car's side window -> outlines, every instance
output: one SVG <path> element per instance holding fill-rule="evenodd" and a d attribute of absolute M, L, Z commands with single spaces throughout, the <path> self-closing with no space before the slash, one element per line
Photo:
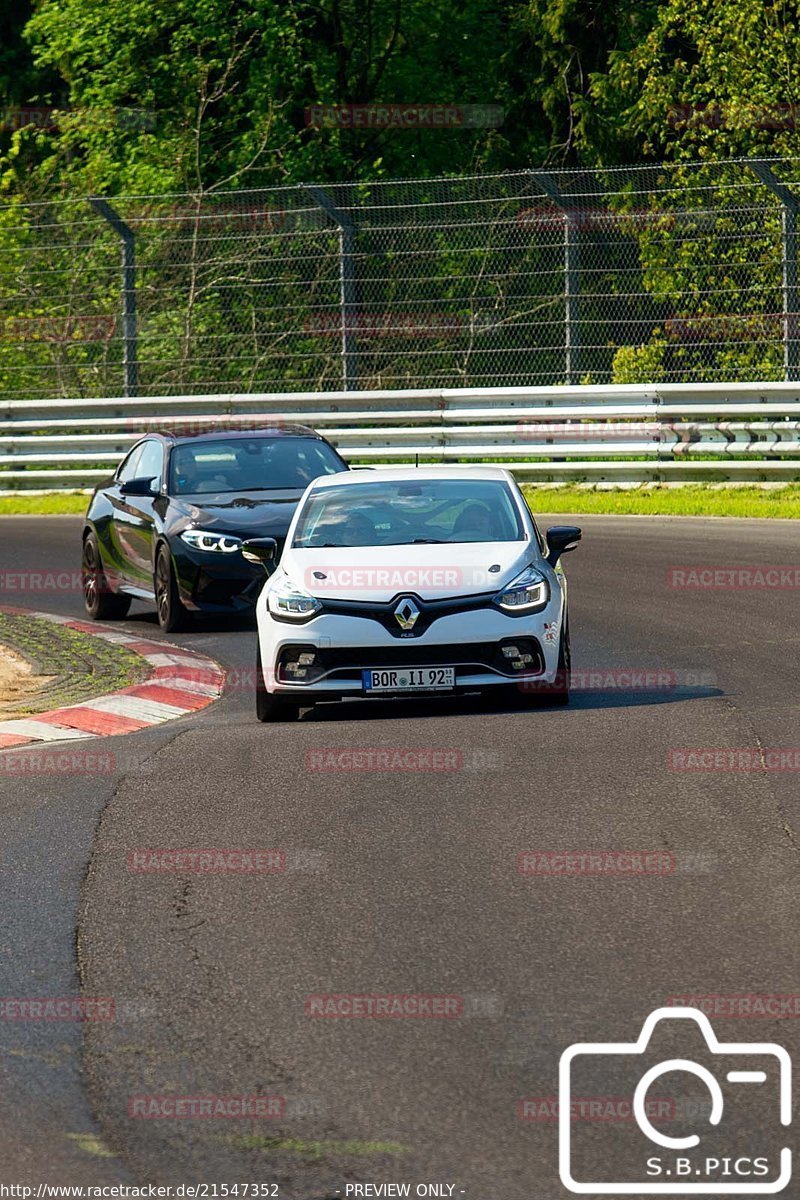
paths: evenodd
<path fill-rule="evenodd" d="M 142 452 L 136 468 L 138 478 L 153 478 L 153 491 L 159 491 L 161 487 L 163 468 L 163 448 L 160 442 L 153 440 L 143 442 Z"/>
<path fill-rule="evenodd" d="M 117 481 L 121 483 L 137 477 L 136 473 L 138 464 L 142 454 L 144 444 L 140 444 L 131 451 L 118 469 L 116 477 Z"/>

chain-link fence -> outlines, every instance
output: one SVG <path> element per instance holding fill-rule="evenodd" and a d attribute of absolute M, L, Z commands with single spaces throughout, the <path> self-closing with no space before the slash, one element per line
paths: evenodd
<path fill-rule="evenodd" d="M 530 171 L 499 175 L 167 197 L 124 197 L 10 204 L 0 208 L 0 396 L 22 398 L 575 383 L 798 379 L 797 206 L 800 202 L 799 161 L 739 161 L 596 171 Z"/>

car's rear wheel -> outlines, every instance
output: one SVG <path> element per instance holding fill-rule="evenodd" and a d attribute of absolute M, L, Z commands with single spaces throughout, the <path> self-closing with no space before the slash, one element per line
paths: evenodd
<path fill-rule="evenodd" d="M 255 683 L 256 687 L 256 710 L 257 718 L 261 723 L 286 722 L 298 720 L 300 712 L 300 707 L 297 703 L 273 695 L 268 692 L 264 681 L 261 660 L 260 650 L 257 643 L 256 652 Z"/>
<path fill-rule="evenodd" d="M 154 588 L 159 624 L 162 630 L 168 633 L 181 631 L 187 627 L 190 616 L 180 599 L 171 556 L 168 546 L 162 543 L 157 552 L 154 580 Z"/>
<path fill-rule="evenodd" d="M 121 594 L 115 594 L 111 590 L 103 570 L 97 538 L 94 532 L 89 532 L 84 539 L 82 555 L 82 587 L 85 611 L 94 620 L 125 618 L 131 604 L 131 597 Z"/>

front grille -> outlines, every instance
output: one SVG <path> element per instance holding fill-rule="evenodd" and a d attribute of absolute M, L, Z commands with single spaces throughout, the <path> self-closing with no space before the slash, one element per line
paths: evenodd
<path fill-rule="evenodd" d="M 423 646 L 410 642 L 380 648 L 348 647 L 326 648 L 321 655 L 323 672 L 343 678 L 360 677 L 361 670 L 367 667 L 376 669 L 398 667 L 455 666 L 462 669 L 493 670 L 513 678 L 523 673 L 513 671 L 508 660 L 503 658 L 499 642 L 458 643 Z M 533 639 L 525 639 L 533 655 L 533 661 L 525 674 L 541 674 L 545 667 L 540 645 Z"/>
<path fill-rule="evenodd" d="M 431 666 L 462 664 L 489 665 L 496 653 L 496 643 L 454 644 L 444 644 L 425 647 L 413 643 L 374 649 L 340 647 L 325 650 L 323 656 L 326 670 L 368 666 L 378 668 L 388 667 Z"/>
<path fill-rule="evenodd" d="M 398 593 L 390 602 L 375 602 L 355 601 L 327 598 L 323 599 L 323 611 L 377 621 L 394 638 L 409 640 L 420 637 L 440 618 L 487 608 L 491 603 L 491 597 L 484 594 L 464 597 L 424 600 L 415 593 Z M 403 629 L 395 615 L 402 602 L 411 599 L 418 610 L 418 617 L 412 629 Z"/>

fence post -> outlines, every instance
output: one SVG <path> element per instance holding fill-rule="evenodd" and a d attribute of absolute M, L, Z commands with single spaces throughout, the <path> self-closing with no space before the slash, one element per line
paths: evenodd
<path fill-rule="evenodd" d="M 570 385 L 580 383 L 581 332 L 580 327 L 580 267 L 579 214 L 579 205 L 575 205 L 569 197 L 564 196 L 551 176 L 543 172 L 531 171 L 530 173 L 543 191 L 565 214 L 564 239 L 564 288 L 565 310 L 565 363 L 566 383 Z"/>
<path fill-rule="evenodd" d="M 354 322 L 357 311 L 357 287 L 355 263 L 357 227 L 348 214 L 339 209 L 324 189 L 314 185 L 306 185 L 309 192 L 323 210 L 339 226 L 340 308 L 342 335 L 342 387 L 344 391 L 358 390 L 357 360 L 357 346 Z"/>
<path fill-rule="evenodd" d="M 782 230 L 782 274 L 784 353 L 784 379 L 788 382 L 800 379 L 800 342 L 798 338 L 798 310 L 800 306 L 800 297 L 798 285 L 798 211 L 800 203 L 787 186 L 777 179 L 769 165 L 762 160 L 751 160 L 749 164 L 755 175 L 781 200 Z"/>
<path fill-rule="evenodd" d="M 108 202 L 98 197 L 89 197 L 89 203 L 112 227 L 121 239 L 122 296 L 123 346 L 123 396 L 130 397 L 138 395 L 138 369 L 137 336 L 135 257 L 135 234 Z"/>

